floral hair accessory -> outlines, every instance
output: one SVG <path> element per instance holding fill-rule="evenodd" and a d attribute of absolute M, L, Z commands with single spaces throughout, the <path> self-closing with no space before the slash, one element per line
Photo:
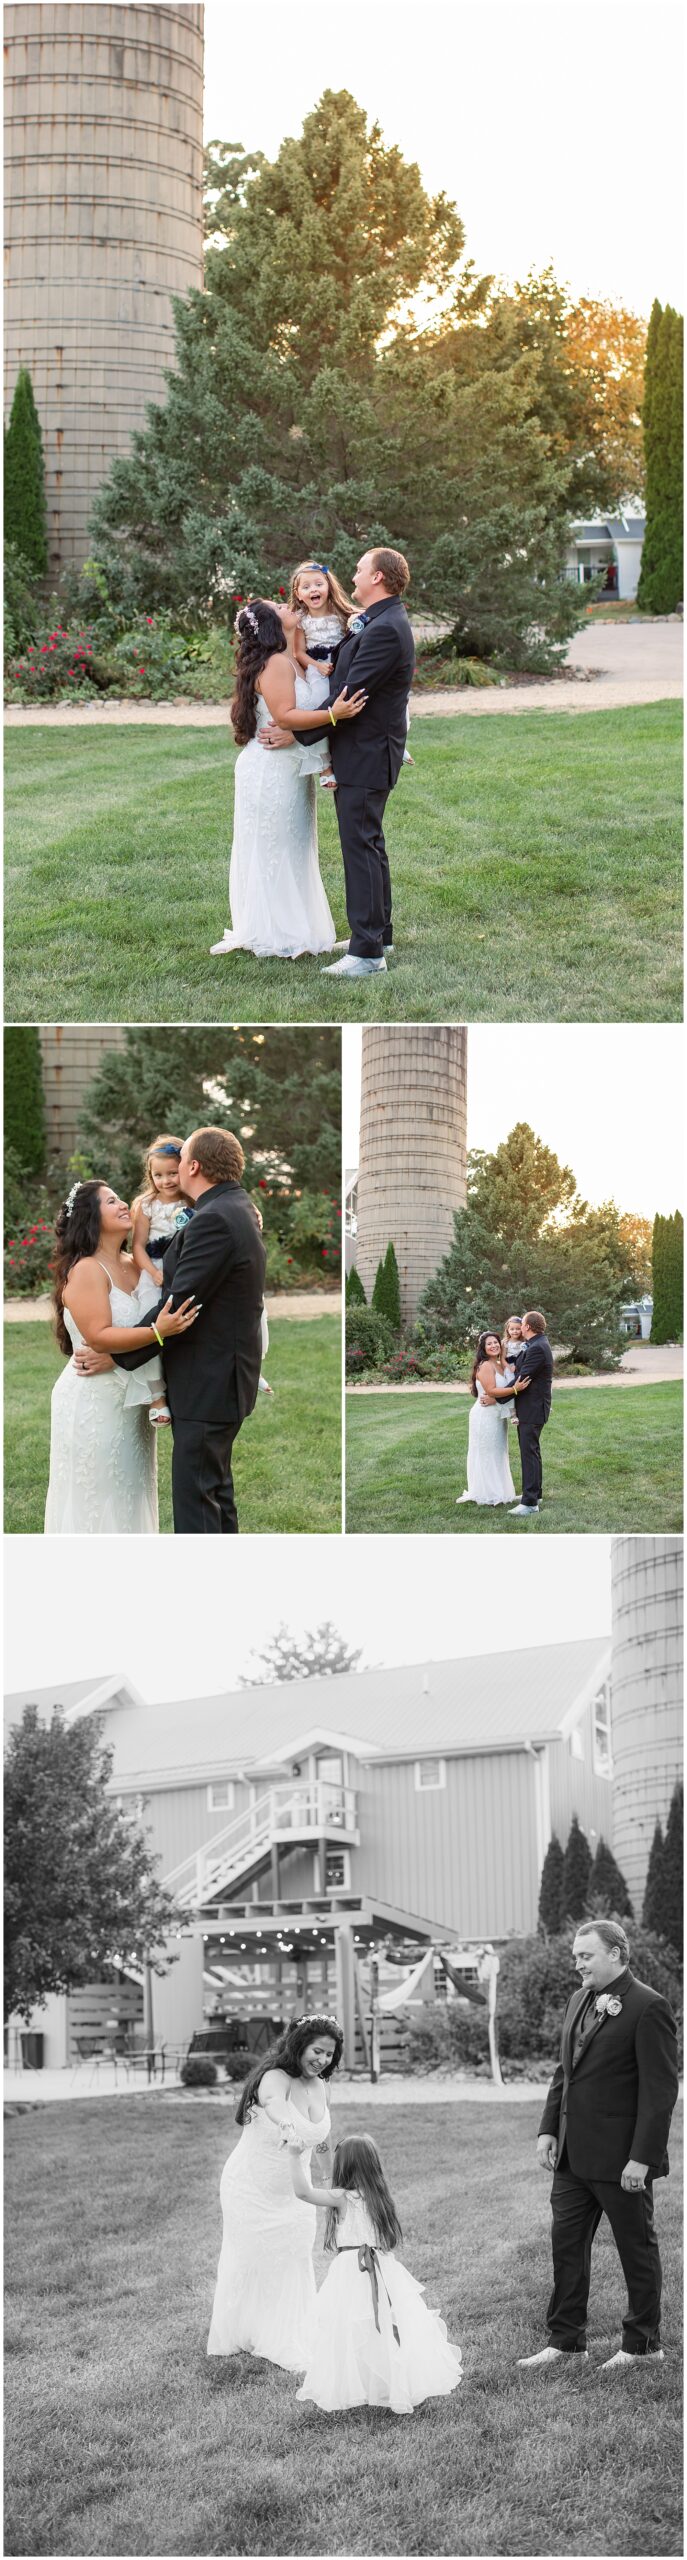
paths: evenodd
<path fill-rule="evenodd" d="M 245 605 L 237 617 L 237 625 L 240 631 L 243 631 L 245 624 L 249 625 L 256 636 L 259 628 L 256 614 L 250 605 Z"/>
<path fill-rule="evenodd" d="M 316 2020 L 319 2024 L 332 2028 L 338 2035 L 342 2032 L 337 2019 L 322 2011 L 315 2012 L 305 2013 L 291 2022 L 294 2027 L 315 2024 Z"/>
<path fill-rule="evenodd" d="M 612 2016 L 619 2016 L 622 2012 L 622 2001 L 615 1996 L 608 1993 L 602 1993 L 595 2000 L 595 2012 L 602 2019 L 605 2015 Z"/>
<path fill-rule="evenodd" d="M 64 1204 L 68 1215 L 71 1213 L 77 1194 L 82 1185 L 81 1180 L 76 1180 Z"/>

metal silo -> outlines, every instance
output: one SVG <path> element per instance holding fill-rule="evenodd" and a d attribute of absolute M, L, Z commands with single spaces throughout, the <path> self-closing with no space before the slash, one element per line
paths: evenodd
<path fill-rule="evenodd" d="M 5 391 L 9 409 L 20 364 L 29 367 L 44 438 L 51 572 L 87 557 L 89 514 L 96 491 L 144 418 L 146 402 L 160 399 L 175 350 L 171 298 L 203 283 L 202 157 L 203 7 L 198 5 L 77 6 L 66 0 L 62 6 L 10 5 L 5 10 Z"/>
<path fill-rule="evenodd" d="M 683 1539 L 653 1536 L 616 1538 L 612 1545 L 612 1658 L 611 1693 L 613 1769 L 613 1849 L 627 1882 L 637 1919 L 641 1914 L 649 1854 L 657 1817 L 664 1828 L 674 1785 L 683 1768 Z"/>
<path fill-rule="evenodd" d="M 379 1262 L 392 1240 L 399 1264 L 402 1316 L 407 1323 L 414 1320 L 420 1295 L 453 1240 L 453 1212 L 466 1204 L 467 1031 L 465 1027 L 421 1028 L 388 1026 L 363 1029 L 359 1176 L 357 1199 L 357 1268 L 369 1300 Z"/>

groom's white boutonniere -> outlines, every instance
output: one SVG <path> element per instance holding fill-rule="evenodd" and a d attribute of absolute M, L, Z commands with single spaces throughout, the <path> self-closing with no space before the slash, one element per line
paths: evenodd
<path fill-rule="evenodd" d="M 619 2016 L 622 2011 L 622 2001 L 615 1996 L 605 1993 L 598 1996 L 595 2000 L 595 2012 L 601 2019 L 605 2016 Z"/>

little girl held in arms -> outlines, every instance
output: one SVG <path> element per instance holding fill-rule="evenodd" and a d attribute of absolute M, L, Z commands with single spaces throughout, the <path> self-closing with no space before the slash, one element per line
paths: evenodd
<path fill-rule="evenodd" d="M 182 1197 L 178 1171 L 182 1140 L 163 1134 L 154 1141 L 145 1158 L 144 1189 L 132 1205 L 132 1255 L 141 1277 L 138 1294 L 143 1317 L 161 1293 L 163 1258 L 172 1236 L 192 1218 L 192 1205 Z M 154 1389 L 148 1418 L 152 1426 L 161 1426 L 171 1421 L 165 1390 L 161 1359 L 157 1356 L 146 1364 L 146 1377 Z"/>
<path fill-rule="evenodd" d="M 354 609 L 334 573 L 322 563 L 302 563 L 292 576 L 289 604 L 299 617 L 296 627 L 287 637 L 296 672 L 306 690 L 300 708 L 316 708 L 328 701 L 330 676 L 351 615 Z M 300 774 L 318 774 L 322 787 L 335 788 L 328 742 L 308 743 L 305 736 L 300 749 Z"/>
<path fill-rule="evenodd" d="M 332 2172 L 332 2195 L 325 2230 L 325 2249 L 332 2254 L 332 2264 L 318 2296 L 312 2354 L 297 2397 L 329 2412 L 363 2405 L 385 2407 L 397 2414 L 410 2414 L 426 2399 L 451 2393 L 462 2380 L 461 2352 L 450 2344 L 441 2314 L 425 2307 L 422 2287 L 394 2255 L 403 2234 L 376 2145 L 368 2135 L 345 2139 L 336 2146 Z M 295 2172 L 296 2194 L 302 2192 Z M 323 2201 L 321 2189 L 314 2200 Z"/>

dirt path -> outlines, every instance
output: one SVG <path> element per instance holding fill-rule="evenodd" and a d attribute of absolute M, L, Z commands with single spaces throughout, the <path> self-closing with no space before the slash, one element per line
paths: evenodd
<path fill-rule="evenodd" d="M 308 1293 L 283 1293 L 265 1298 L 265 1308 L 269 1323 L 285 1318 L 307 1322 L 329 1314 L 340 1319 L 342 1310 L 342 1294 L 312 1291 Z M 48 1320 L 52 1313 L 52 1300 L 45 1295 L 35 1299 L 14 1297 L 5 1300 L 4 1314 L 6 1322 L 17 1323 Z"/>
<path fill-rule="evenodd" d="M 568 653 L 568 665 L 579 672 L 569 678 L 515 685 L 504 684 L 479 690 L 466 687 L 411 695 L 411 719 L 434 716 L 515 714 L 537 710 L 580 713 L 681 698 L 683 686 L 683 636 L 681 623 L 672 619 L 645 624 L 591 625 L 575 636 Z M 177 701 L 164 703 L 106 700 L 85 705 L 7 706 L 4 725 L 11 728 L 30 726 L 65 728 L 92 725 L 136 725 L 228 728 L 228 705 Z"/>
<path fill-rule="evenodd" d="M 633 1345 L 622 1357 L 619 1369 L 610 1373 L 593 1373 L 583 1377 L 553 1379 L 556 1393 L 600 1387 L 607 1388 L 630 1387 L 681 1380 L 683 1375 L 683 1351 L 681 1345 L 657 1346 L 646 1344 L 641 1348 Z M 442 1394 L 466 1396 L 470 1394 L 469 1386 L 461 1382 L 438 1383 L 427 1381 L 393 1383 L 380 1380 L 379 1385 L 349 1385 L 347 1392 L 353 1396 L 378 1394 L 405 1395 Z"/>

